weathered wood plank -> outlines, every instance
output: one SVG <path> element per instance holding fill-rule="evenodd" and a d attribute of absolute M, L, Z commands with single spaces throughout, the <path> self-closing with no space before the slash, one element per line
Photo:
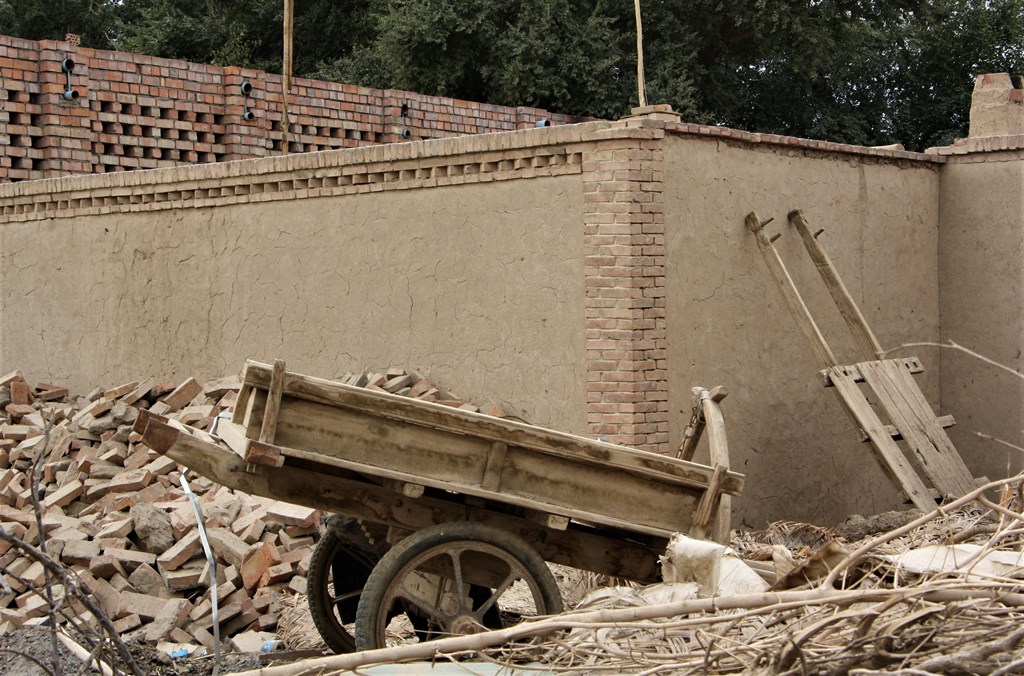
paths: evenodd
<path fill-rule="evenodd" d="M 928 489 L 897 445 L 889 435 L 885 427 L 867 401 L 852 377 L 845 374 L 841 368 L 836 367 L 829 370 L 829 376 L 843 400 L 847 410 L 861 428 L 870 436 L 877 462 L 895 484 L 903 489 L 917 508 L 926 512 L 934 509 L 935 501 L 928 493 Z"/>
<path fill-rule="evenodd" d="M 393 423 L 418 428 L 405 431 L 399 440 L 419 438 L 423 431 L 454 433 L 444 437 L 450 441 L 457 435 L 490 442 L 497 441 L 578 462 L 597 462 L 603 467 L 614 467 L 648 477 L 703 489 L 712 476 L 713 469 L 703 465 L 569 434 L 432 403 L 345 385 L 331 381 L 286 371 L 283 388 L 286 402 L 283 406 L 292 406 L 301 401 L 326 405 L 317 415 L 335 417 L 337 411 L 348 411 L 374 420 L 363 420 L 381 431 Z M 259 387 L 253 398 L 257 403 L 247 421 L 248 436 L 253 436 L 261 419 L 258 405 L 263 391 L 269 386 L 271 369 L 268 365 L 250 361 L 245 370 L 245 383 Z M 731 471 L 724 480 L 724 491 L 735 495 L 741 492 L 744 476 Z M 295 444 L 278 439 L 281 445 L 295 448 Z M 301 436 L 304 430 L 295 428 L 292 436 Z"/>
<path fill-rule="evenodd" d="M 956 422 L 954 417 L 950 415 L 936 417 L 936 422 L 941 428 L 946 429 L 955 426 Z M 896 441 L 903 441 L 904 439 L 898 428 L 893 425 L 885 425 L 886 432 Z M 861 430 L 861 442 L 868 443 L 871 441 L 870 436 Z"/>
<path fill-rule="evenodd" d="M 426 496 L 414 500 L 375 484 L 287 464 L 279 468 L 255 467 L 254 472 L 247 472 L 245 461 L 229 450 L 193 437 L 150 416 L 140 425 L 145 443 L 155 450 L 223 485 L 236 490 L 348 515 L 403 530 L 414 531 L 435 524 L 469 519 L 487 523 L 520 535 L 548 561 L 642 582 L 652 582 L 658 579 L 657 556 L 663 552 L 668 539 L 653 539 L 649 545 L 603 534 L 600 530 L 571 522 L 565 531 L 551 529 L 522 518 L 457 502 L 458 495 L 449 500 Z"/>
<path fill-rule="evenodd" d="M 694 514 L 693 521 L 689 533 L 692 538 L 702 539 L 706 537 L 711 518 L 720 499 L 720 484 L 726 470 L 722 465 L 716 465 L 715 474 L 700 501 Z"/>
<path fill-rule="evenodd" d="M 234 407 L 232 414 L 231 422 L 238 425 L 242 425 L 247 412 L 251 395 L 253 391 L 253 387 L 244 385 L 244 380 L 243 384 L 240 388 Z"/>
<path fill-rule="evenodd" d="M 903 365 L 909 374 L 919 374 L 924 372 L 925 368 L 917 357 L 908 357 L 894 360 Z M 860 372 L 857 364 L 849 364 L 847 365 L 838 365 L 834 368 L 840 369 L 843 373 L 852 378 L 854 382 L 864 382 L 864 377 Z M 829 374 L 830 369 L 824 369 L 819 372 L 826 387 L 833 387 Z"/>
<path fill-rule="evenodd" d="M 813 352 L 821 367 L 826 368 L 836 364 L 837 360 L 796 287 L 794 282 L 771 240 L 764 231 L 764 225 L 753 211 L 746 216 L 745 222 L 748 228 L 754 233 L 758 247 L 763 256 L 771 275 L 775 280 L 798 326 L 809 342 Z"/>
<path fill-rule="evenodd" d="M 491 491 L 500 491 L 501 476 L 505 463 L 508 447 L 504 442 L 494 441 L 491 445 L 487 458 L 486 464 L 481 482 L 481 486 L 484 490 Z"/>
<path fill-rule="evenodd" d="M 569 468 L 547 462 L 551 458 L 516 447 L 509 447 L 501 491 L 484 490 L 478 483 L 466 482 L 461 472 L 445 472 L 434 457 L 430 462 L 434 470 L 428 475 L 414 460 L 420 454 L 409 454 L 413 461 L 404 469 L 395 469 L 395 462 L 385 467 L 353 461 L 351 453 L 336 457 L 318 452 L 285 447 L 278 450 L 286 458 L 294 458 L 310 464 L 338 468 L 401 482 L 415 481 L 427 486 L 543 512 L 560 515 L 586 522 L 664 538 L 689 529 L 703 489 L 684 491 L 678 488 L 652 484 L 636 476 L 631 482 L 629 474 L 611 473 L 595 465 L 579 465 Z"/>
<path fill-rule="evenodd" d="M 936 422 L 934 413 L 916 383 L 899 365 L 888 361 L 861 363 L 860 368 L 884 409 L 920 462 L 923 471 L 943 497 L 959 497 L 975 489 L 974 479 L 946 434 Z"/>
<path fill-rule="evenodd" d="M 282 396 L 285 370 L 285 362 L 281 360 L 275 360 L 272 369 L 270 385 L 268 389 L 267 402 L 258 441 L 267 444 L 273 444 L 275 440 L 278 419 Z"/>
<path fill-rule="evenodd" d="M 715 525 L 712 534 L 713 540 L 726 545 L 730 542 L 732 499 L 730 495 L 720 492 L 721 482 L 730 463 L 724 418 L 717 399 L 712 396 L 701 401 L 708 431 L 710 459 L 709 464 L 715 467 L 715 475 L 710 483 L 708 493 L 714 488 L 717 500 L 717 509 Z"/>
<path fill-rule="evenodd" d="M 839 312 L 849 328 L 858 346 L 862 351 L 865 359 L 879 359 L 884 354 L 881 346 L 828 255 L 812 233 L 801 211 L 796 209 L 788 214 L 789 221 L 796 228 L 807 251 L 814 263 Z"/>

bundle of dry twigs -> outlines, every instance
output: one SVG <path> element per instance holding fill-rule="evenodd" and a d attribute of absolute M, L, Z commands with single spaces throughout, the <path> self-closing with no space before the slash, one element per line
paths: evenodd
<path fill-rule="evenodd" d="M 654 606 L 641 604 L 637 594 L 624 594 L 564 615 L 524 623 L 498 631 L 308 661 L 282 670 L 264 669 L 262 674 L 334 673 L 375 663 L 430 659 L 484 659 L 562 673 L 722 674 L 869 673 L 901 670 L 905 673 L 1024 673 L 1024 570 L 1010 566 L 993 575 L 986 561 L 999 551 L 1003 560 L 1018 560 L 1024 544 L 1024 475 L 989 484 L 902 527 L 850 546 L 847 554 L 825 577 L 798 588 L 747 595 L 683 600 Z M 950 545 L 975 543 L 970 559 L 957 561 L 956 569 L 938 573 L 910 573 L 896 557 L 903 552 L 928 545 Z"/>
<path fill-rule="evenodd" d="M 979 565 L 997 551 L 1021 553 L 1024 532 L 1021 493 L 1024 476 L 993 484 L 887 534 L 862 542 L 824 579 L 795 590 L 727 603 L 733 610 L 699 614 L 672 613 L 631 623 L 597 622 L 577 627 L 555 640 L 542 662 L 559 671 L 670 673 L 840 673 L 897 669 L 939 673 L 1024 673 L 1024 605 L 1023 570 L 1009 569 L 995 576 Z M 969 542 L 979 545 L 976 555 L 949 571 L 918 575 L 900 569 L 895 556 L 928 545 L 951 545 Z M 1002 500 L 990 499 L 998 490 Z"/>

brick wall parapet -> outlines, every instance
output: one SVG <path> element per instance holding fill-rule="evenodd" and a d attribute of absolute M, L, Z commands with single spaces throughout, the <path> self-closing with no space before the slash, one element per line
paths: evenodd
<path fill-rule="evenodd" d="M 518 132 L 457 137 L 341 150 L 267 157 L 219 163 L 162 168 L 148 171 L 61 177 L 0 185 L 0 222 L 66 218 L 99 213 L 210 206 L 242 202 L 293 199 L 321 195 L 346 194 L 581 173 L 584 143 L 602 130 L 614 128 L 617 123 L 596 122 L 579 125 L 526 129 Z"/>
<path fill-rule="evenodd" d="M 45 178 L 69 174 L 100 173 L 206 163 L 282 154 L 282 76 L 250 69 L 199 64 L 179 60 L 92 49 L 54 40 L 32 41 L 0 36 L 0 122 L 6 122 L 8 142 L 0 145 L 0 182 Z M 310 152 L 409 140 L 522 129 L 544 118 L 561 125 L 577 119 L 539 109 L 482 104 L 395 90 L 380 90 L 295 77 L 289 97 L 290 152 Z M 70 84 L 78 96 L 73 100 L 64 100 L 67 78 L 60 63 L 66 58 L 75 61 Z M 247 80 L 253 87 L 249 98 L 243 96 L 240 86 Z M 242 118 L 247 107 L 255 116 L 249 120 Z M 403 120 L 400 111 L 404 104 L 408 113 Z"/>

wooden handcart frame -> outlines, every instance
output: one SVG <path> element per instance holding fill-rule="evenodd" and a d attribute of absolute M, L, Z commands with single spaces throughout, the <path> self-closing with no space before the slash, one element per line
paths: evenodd
<path fill-rule="evenodd" d="M 319 629 L 334 650 L 380 646 L 391 602 L 397 598 L 421 620 L 432 619 L 447 632 L 461 632 L 495 620 L 470 599 L 508 582 L 473 571 L 508 565 L 529 585 L 541 613 L 561 609 L 548 569 L 536 561 L 548 561 L 643 583 L 658 579 L 658 560 L 672 534 L 682 532 L 701 537 L 711 531 L 728 536 L 728 497 L 740 493 L 744 476 L 728 470 L 722 415 L 715 401 L 709 409 L 717 466 L 713 467 L 508 420 L 290 372 L 280 360 L 271 365 L 249 361 L 244 368 L 241 388 L 232 419 L 219 421 L 214 437 L 145 412 L 135 425 L 149 446 L 227 487 L 336 513 L 315 553 L 310 572 L 310 604 Z M 401 596 L 404 589 L 392 579 L 412 565 L 428 559 L 434 550 L 441 553 L 428 564 L 437 573 L 438 561 L 466 557 L 465 569 L 449 576 L 465 580 L 467 592 L 454 595 L 459 607 L 449 611 Z M 486 565 L 478 565 L 485 555 L 493 559 Z"/>

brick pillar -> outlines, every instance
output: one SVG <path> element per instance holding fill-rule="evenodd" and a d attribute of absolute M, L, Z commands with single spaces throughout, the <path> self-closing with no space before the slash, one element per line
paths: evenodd
<path fill-rule="evenodd" d="M 616 138 L 597 142 L 583 157 L 588 425 L 590 434 L 614 442 L 659 452 L 668 451 L 668 386 L 666 360 L 665 298 L 665 239 L 663 206 L 662 129 L 642 127 L 609 129 Z"/>
<path fill-rule="evenodd" d="M 45 40 L 40 42 L 38 69 L 40 116 L 37 131 L 39 140 L 33 178 L 53 177 L 71 174 L 87 174 L 93 171 L 92 133 L 91 128 L 92 113 L 89 107 L 91 88 L 89 63 L 95 52 L 70 43 Z M 71 77 L 72 89 L 79 94 L 76 100 L 64 100 L 63 95 L 67 86 L 67 78 L 60 64 L 65 57 L 76 62 Z"/>
<path fill-rule="evenodd" d="M 272 148 L 271 127 L 275 122 L 280 127 L 281 122 L 280 103 L 281 91 L 280 80 L 272 81 L 266 73 L 231 66 L 223 68 L 222 81 L 224 101 L 222 121 L 225 129 L 226 160 L 233 160 L 281 154 L 280 141 L 283 134 L 279 128 L 275 137 L 279 146 Z M 250 82 L 252 89 L 247 99 L 241 89 L 242 82 Z M 252 119 L 247 120 L 243 117 L 247 108 L 253 114 Z"/>

